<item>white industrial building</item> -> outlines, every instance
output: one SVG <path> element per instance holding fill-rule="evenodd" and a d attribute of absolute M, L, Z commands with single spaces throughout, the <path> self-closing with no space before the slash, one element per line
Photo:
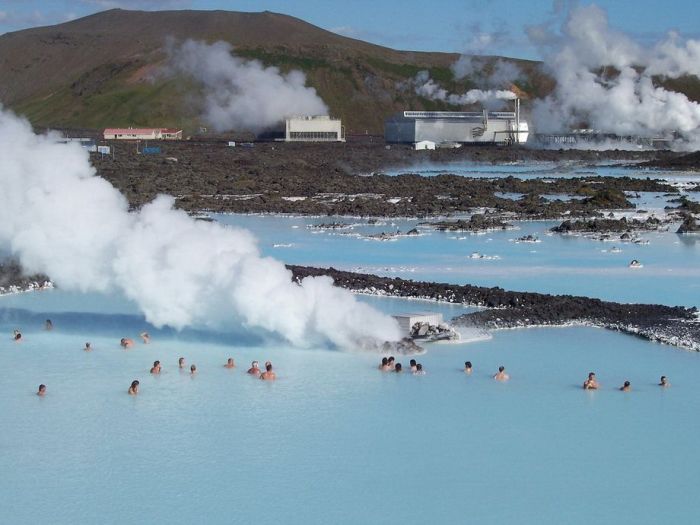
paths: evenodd
<path fill-rule="evenodd" d="M 525 143 L 528 137 L 528 123 L 520 120 L 519 101 L 516 99 L 514 112 L 492 112 L 485 110 L 481 112 L 415 111 L 404 111 L 385 120 L 385 140 L 390 143 L 410 143 L 415 144 L 425 141 L 433 142 L 439 145 L 445 143 L 493 143 L 502 144 Z"/>
<path fill-rule="evenodd" d="M 104 130 L 104 140 L 182 140 L 182 129 L 160 128 L 108 128 Z"/>
<path fill-rule="evenodd" d="M 432 141 L 426 140 L 422 140 L 424 141 L 416 142 L 414 145 L 414 149 L 417 150 L 435 150 L 436 148 L 436 143 Z"/>
<path fill-rule="evenodd" d="M 411 313 L 397 314 L 392 316 L 398 321 L 401 331 L 405 334 L 410 334 L 413 327 L 416 323 L 426 323 L 435 326 L 442 324 L 443 320 L 442 314 L 438 313 L 429 312 L 425 313 Z"/>
<path fill-rule="evenodd" d="M 285 128 L 285 142 L 345 142 L 344 130 L 340 119 L 333 119 L 328 116 L 302 116 L 300 117 L 293 117 L 286 119 Z"/>

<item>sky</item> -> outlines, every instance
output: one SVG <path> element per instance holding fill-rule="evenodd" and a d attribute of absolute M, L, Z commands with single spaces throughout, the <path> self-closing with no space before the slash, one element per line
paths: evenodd
<path fill-rule="evenodd" d="M 166 9 L 188 9 L 250 11 L 272 11 L 292 15 L 333 32 L 398 49 L 499 55 L 535 59 L 539 58 L 525 36 L 524 27 L 552 19 L 556 10 L 576 0 L 239 0 L 0 0 L 0 33 L 36 26 L 60 23 L 110 8 L 157 10 Z M 671 29 L 688 38 L 700 38 L 700 0 L 596 0 L 596 4 L 607 10 L 612 26 L 622 30 L 641 42 L 656 41 Z"/>

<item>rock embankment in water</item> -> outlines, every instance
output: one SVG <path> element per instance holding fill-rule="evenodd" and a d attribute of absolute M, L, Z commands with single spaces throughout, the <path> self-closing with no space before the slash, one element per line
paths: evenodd
<path fill-rule="evenodd" d="M 467 220 L 461 219 L 454 221 L 442 221 L 422 223 L 439 231 L 462 232 L 467 232 L 474 233 L 501 230 L 513 229 L 515 226 L 495 217 L 490 217 L 484 214 L 474 214 Z"/>
<path fill-rule="evenodd" d="M 357 292 L 400 297 L 421 298 L 485 307 L 482 311 L 466 314 L 453 319 L 452 325 L 496 329 L 536 326 L 559 326 L 571 324 L 584 324 L 614 330 L 695 351 L 700 351 L 700 325 L 697 308 L 674 307 L 650 304 L 625 304 L 578 296 L 506 291 L 500 288 L 493 288 L 407 280 L 337 270 L 296 266 L 288 266 L 296 280 L 309 276 L 328 275 L 335 280 L 336 285 Z"/>
<path fill-rule="evenodd" d="M 605 233 L 620 233 L 642 231 L 656 231 L 664 224 L 661 220 L 655 217 L 650 217 L 643 221 L 635 219 L 628 220 L 624 217 L 620 219 L 606 219 L 600 218 L 588 220 L 567 220 L 563 222 L 558 226 L 551 228 L 552 232 L 565 234 L 588 233 L 594 234 Z"/>
<path fill-rule="evenodd" d="M 693 216 L 688 214 L 682 223 L 679 227 L 677 231 L 678 234 L 700 234 L 700 225 L 697 221 Z"/>
<path fill-rule="evenodd" d="M 24 274 L 19 264 L 13 261 L 0 262 L 0 295 L 36 290 L 40 289 L 49 288 L 53 286 L 49 278 L 45 275 L 37 274 L 28 276 Z"/>

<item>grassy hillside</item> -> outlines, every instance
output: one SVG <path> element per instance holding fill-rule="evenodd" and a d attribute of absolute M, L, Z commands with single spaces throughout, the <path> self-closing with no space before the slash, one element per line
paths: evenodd
<path fill-rule="evenodd" d="M 417 96 L 411 89 L 401 89 L 397 86 L 426 68 L 444 88 L 457 92 L 476 86 L 470 79 L 455 80 L 449 67 L 458 58 L 457 54 L 398 51 L 334 34 L 292 17 L 273 13 L 244 13 L 217 11 L 176 11 L 148 12 L 111 10 L 59 25 L 25 30 L 0 36 L 0 102 L 28 116 L 35 125 L 69 127 L 144 126 L 181 126 L 194 131 L 200 124 L 197 103 L 198 86 L 191 81 L 157 78 L 154 74 L 165 59 L 164 46 L 168 36 L 180 41 L 191 38 L 213 42 L 219 40 L 230 42 L 238 55 L 278 67 L 284 71 L 299 69 L 307 75 L 307 84 L 316 88 L 334 115 L 343 119 L 349 133 L 381 133 L 384 118 L 391 113 L 405 109 L 455 109 Z M 520 87 L 529 95 L 538 95 L 551 89 L 551 82 L 536 71 L 535 62 L 517 61 L 529 75 Z"/>

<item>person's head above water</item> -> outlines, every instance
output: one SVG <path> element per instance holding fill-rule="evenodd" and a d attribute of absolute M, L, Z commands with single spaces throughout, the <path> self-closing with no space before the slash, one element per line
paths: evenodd
<path fill-rule="evenodd" d="M 268 362 L 265 367 L 268 372 L 272 370 L 272 364 L 269 362 Z"/>
<path fill-rule="evenodd" d="M 503 366 L 499 366 L 498 370 L 499 372 L 503 372 L 505 369 L 505 367 Z"/>
<path fill-rule="evenodd" d="M 191 372 L 192 373 L 196 372 L 196 365 L 194 364 L 192 364 L 190 368 Z"/>
<path fill-rule="evenodd" d="M 422 371 L 423 367 L 423 365 L 419 363 L 416 366 L 416 367 L 418 371 Z"/>
<path fill-rule="evenodd" d="M 156 360 L 155 362 L 154 360 L 153 366 L 156 367 L 160 365 L 160 361 Z"/>
<path fill-rule="evenodd" d="M 397 372 L 401 372 L 402 371 L 402 367 L 401 363 L 396 363 L 395 367 L 395 371 Z"/>
<path fill-rule="evenodd" d="M 383 365 L 387 365 L 388 363 L 388 359 L 387 357 L 383 357 L 381 363 Z"/>
<path fill-rule="evenodd" d="M 590 372 L 588 375 L 588 378 L 591 379 L 595 378 L 595 374 L 594 372 Z"/>
<path fill-rule="evenodd" d="M 393 363 L 395 360 L 396 359 L 392 356 L 391 355 L 388 359 L 389 364 L 390 363 Z"/>
<path fill-rule="evenodd" d="M 256 360 L 251 363 L 251 367 L 254 368 L 258 368 L 259 366 L 259 362 Z"/>
<path fill-rule="evenodd" d="M 471 369 L 472 367 L 472 363 L 470 361 L 466 361 L 465 364 L 465 368 L 467 369 Z"/>
<path fill-rule="evenodd" d="M 184 357 L 180 357 L 178 360 L 178 363 L 180 367 L 184 366 L 185 360 L 185 358 Z"/>
<path fill-rule="evenodd" d="M 410 362 L 410 366 L 412 366 L 412 367 L 417 365 L 417 361 L 415 359 L 411 359 Z"/>
<path fill-rule="evenodd" d="M 41 396 L 42 396 L 45 394 L 46 390 L 46 385 L 40 383 L 37 394 Z"/>

